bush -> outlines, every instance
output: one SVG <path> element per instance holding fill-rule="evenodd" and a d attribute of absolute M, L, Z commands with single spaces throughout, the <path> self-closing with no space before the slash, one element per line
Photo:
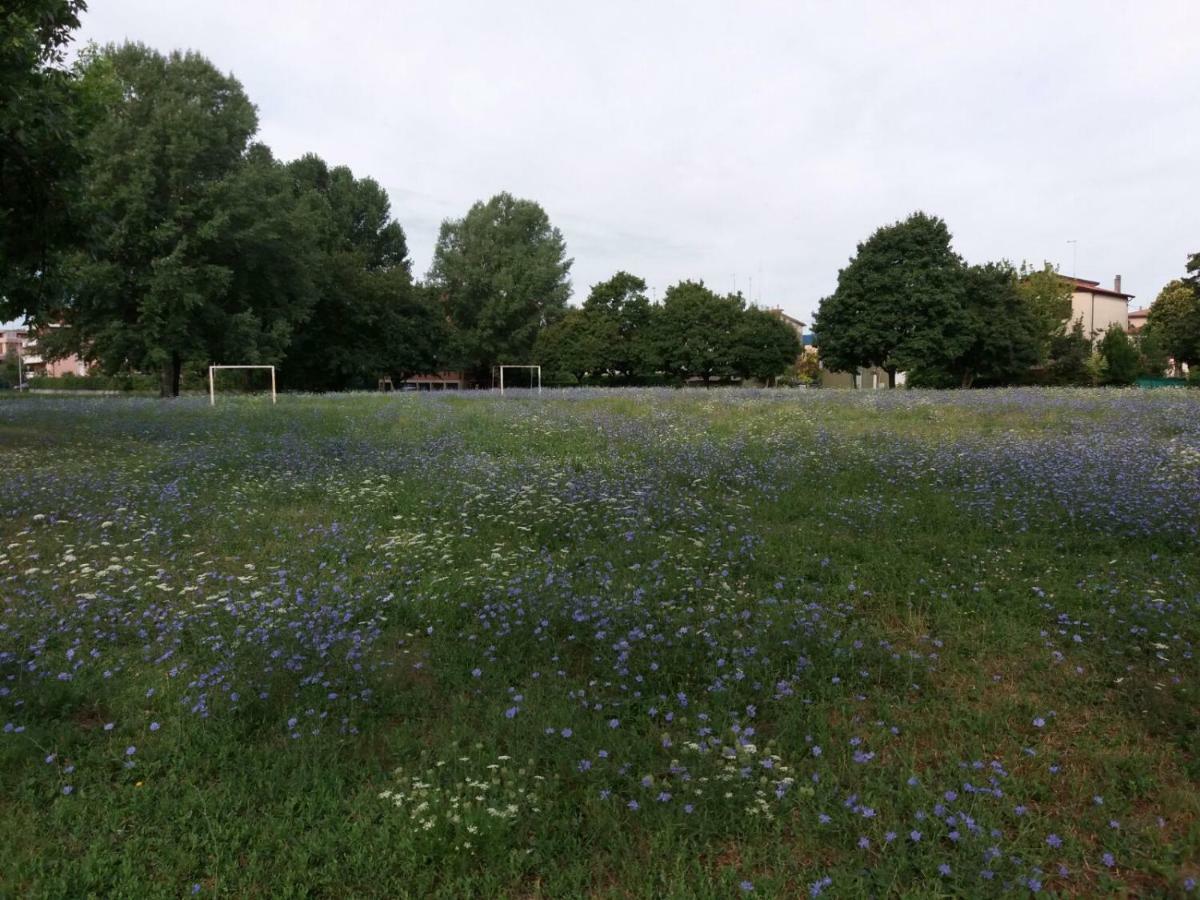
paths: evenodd
<path fill-rule="evenodd" d="M 1098 351 L 1104 362 L 1104 375 L 1100 382 L 1115 385 L 1132 385 L 1142 372 L 1143 366 L 1138 350 L 1123 329 L 1113 326 L 1106 331 L 1098 346 Z"/>

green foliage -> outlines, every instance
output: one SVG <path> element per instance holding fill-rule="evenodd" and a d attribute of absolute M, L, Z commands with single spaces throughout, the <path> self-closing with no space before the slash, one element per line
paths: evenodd
<path fill-rule="evenodd" d="M 733 361 L 732 366 L 734 373 L 746 379 L 755 379 L 764 383 L 793 368 L 802 350 L 800 340 L 794 329 L 778 317 L 765 310 L 750 308 L 743 311 L 733 334 Z"/>
<path fill-rule="evenodd" d="M 1023 263 L 1019 271 L 1017 289 L 1029 312 L 1037 323 L 1038 355 L 1036 362 L 1042 362 L 1049 358 L 1051 341 L 1066 332 L 1066 325 L 1071 313 L 1072 286 L 1047 261 L 1040 270 Z"/>
<path fill-rule="evenodd" d="M 1189 279 L 1172 281 L 1163 288 L 1151 305 L 1145 328 L 1151 334 L 1168 356 L 1191 367 L 1200 363 L 1200 292 L 1194 276 Z M 1189 263 L 1189 271 L 1195 271 L 1197 257 L 1193 256 Z"/>
<path fill-rule="evenodd" d="M 698 377 L 706 381 L 716 378 L 726 378 L 734 374 L 736 358 L 735 342 L 744 309 L 744 301 L 740 294 L 719 295 L 697 281 L 683 281 L 668 288 L 662 305 L 653 318 L 654 342 L 660 368 L 677 377 Z"/>
<path fill-rule="evenodd" d="M 1039 359 L 1040 323 L 1020 291 L 1016 272 L 1008 263 L 989 263 L 985 265 L 967 267 L 964 271 L 962 346 L 957 354 L 938 365 L 922 364 L 909 373 L 909 382 L 912 386 L 969 388 L 976 384 L 1003 385 L 1018 382 Z"/>
<path fill-rule="evenodd" d="M 175 52 L 167 58 L 139 44 L 108 47 L 88 57 L 82 76 L 83 87 L 109 105 L 85 137 L 89 164 L 84 168 L 79 249 L 69 256 L 70 290 L 55 314 L 70 323 L 47 341 L 48 353 L 74 352 L 99 362 L 107 373 L 127 367 L 160 371 L 162 395 L 177 395 L 184 365 L 210 362 L 274 363 L 280 361 L 296 327 L 308 314 L 316 295 L 311 277 L 321 214 L 313 195 L 297 191 L 287 173 L 263 146 L 247 147 L 258 117 L 238 82 L 197 54 Z"/>
<path fill-rule="evenodd" d="M 54 292 L 54 262 L 56 251 L 71 239 L 70 203 L 81 162 L 75 80 L 64 67 L 66 48 L 87 4 L 81 0 L 6 0 L 0 19 L 0 320 L 35 314 Z"/>
<path fill-rule="evenodd" d="M 607 349 L 603 368 L 614 374 L 619 373 L 627 380 L 648 374 L 653 365 L 654 353 L 648 342 L 652 312 L 652 306 L 646 294 L 647 287 L 644 279 L 621 270 L 611 278 L 593 286 L 583 307 L 588 312 L 606 317 L 616 327 L 616 337 Z"/>
<path fill-rule="evenodd" d="M 1133 338 L 1134 342 L 1139 354 L 1141 366 L 1141 374 L 1151 377 L 1162 377 L 1169 366 L 1169 355 L 1166 350 L 1161 339 L 1154 329 L 1144 326 Z"/>
<path fill-rule="evenodd" d="M 447 330 L 434 293 L 413 286 L 404 231 L 391 216 L 389 197 L 380 185 L 371 178 L 356 179 L 348 167 L 329 168 L 319 156 L 307 155 L 286 165 L 287 172 L 301 192 L 313 192 L 321 202 L 320 248 L 315 267 L 318 296 L 310 317 L 296 334 L 280 376 L 289 387 L 310 390 L 331 390 L 372 387 L 383 374 L 405 377 L 411 373 L 437 371 L 445 360 Z"/>
<path fill-rule="evenodd" d="M 1098 351 L 1104 362 L 1104 383 L 1115 385 L 1132 385 L 1143 371 L 1143 364 L 1137 348 L 1125 331 L 1116 326 L 1107 330 L 1098 345 Z"/>
<path fill-rule="evenodd" d="M 533 350 L 533 358 L 551 373 L 567 373 L 579 383 L 589 374 L 598 375 L 610 368 L 613 347 L 621 341 L 618 326 L 614 318 L 592 309 L 569 309 L 564 316 L 540 332 Z"/>
<path fill-rule="evenodd" d="M 429 281 L 443 296 L 450 321 L 458 333 L 459 350 L 471 367 L 484 373 L 497 363 L 523 364 L 529 360 L 539 331 L 563 316 L 570 293 L 569 272 L 572 261 L 566 257 L 564 238 L 537 203 L 500 193 L 485 203 L 477 201 L 463 219 L 443 221 L 434 253 Z"/>
<path fill-rule="evenodd" d="M 1096 373 L 1091 366 L 1092 349 L 1091 342 L 1084 336 L 1082 322 L 1076 321 L 1070 330 L 1056 336 L 1051 340 L 1048 348 L 1050 359 L 1046 370 L 1051 384 L 1080 386 L 1091 384 Z"/>
<path fill-rule="evenodd" d="M 920 367 L 943 368 L 969 345 L 969 324 L 964 309 L 965 284 L 962 261 L 951 249 L 951 235 L 943 220 L 918 212 L 903 221 L 879 229 L 865 242 L 858 245 L 857 253 L 839 273 L 837 290 L 821 302 L 814 327 L 825 365 L 833 371 L 852 371 L 861 366 L 878 366 L 888 372 L 892 384 L 897 371 Z"/>

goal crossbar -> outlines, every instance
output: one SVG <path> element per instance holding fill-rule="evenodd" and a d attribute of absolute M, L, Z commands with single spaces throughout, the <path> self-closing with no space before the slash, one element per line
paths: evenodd
<path fill-rule="evenodd" d="M 505 371 L 509 369 L 516 369 L 533 370 L 536 374 L 538 395 L 542 392 L 541 375 L 541 365 L 515 365 L 503 364 L 495 367 L 499 372 L 499 386 L 500 394 L 503 395 L 505 386 Z"/>
<path fill-rule="evenodd" d="M 263 369 L 270 370 L 271 388 L 271 398 L 273 404 L 277 402 L 275 365 L 210 365 L 209 371 L 210 406 L 215 406 L 215 371 L 220 370 L 253 369 Z"/>

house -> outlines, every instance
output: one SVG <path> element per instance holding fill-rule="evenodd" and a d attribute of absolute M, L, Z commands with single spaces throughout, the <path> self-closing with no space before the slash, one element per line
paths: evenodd
<path fill-rule="evenodd" d="M 1069 331 L 1079 321 L 1082 325 L 1084 337 L 1093 342 L 1111 327 L 1117 327 L 1126 332 L 1129 328 L 1128 302 L 1135 296 L 1121 291 L 1121 275 L 1115 276 L 1113 289 L 1100 287 L 1099 282 L 1059 275 L 1061 279 L 1072 287 L 1071 312 L 1067 325 Z"/>
<path fill-rule="evenodd" d="M 88 365 L 76 356 L 72 355 L 59 359 L 47 360 L 42 357 L 38 350 L 36 337 L 27 327 L 19 326 L 0 331 L 0 358 L 6 359 L 11 355 L 18 356 L 24 377 L 58 377 L 64 375 L 87 375 Z M 52 325 L 54 329 L 60 326 Z"/>
<path fill-rule="evenodd" d="M 779 307 L 768 308 L 767 312 L 779 319 L 786 324 L 793 328 L 799 338 L 803 341 L 806 323 L 787 314 Z"/>
<path fill-rule="evenodd" d="M 445 371 L 435 373 L 414 375 L 404 380 L 401 386 L 401 390 L 408 391 L 427 391 L 460 390 L 467 386 L 468 380 L 465 373 L 456 371 Z"/>
<path fill-rule="evenodd" d="M 1131 334 L 1137 334 L 1143 329 L 1148 319 L 1149 308 L 1132 311 L 1128 313 L 1128 332 Z"/>

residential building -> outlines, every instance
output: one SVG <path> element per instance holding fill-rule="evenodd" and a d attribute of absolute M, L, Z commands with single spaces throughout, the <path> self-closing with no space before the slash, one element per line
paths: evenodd
<path fill-rule="evenodd" d="M 1136 334 L 1144 328 L 1148 318 L 1149 308 L 1129 312 L 1128 317 L 1128 330 L 1130 334 Z"/>
<path fill-rule="evenodd" d="M 59 377 L 63 375 L 87 375 L 88 365 L 74 354 L 60 359 L 47 360 L 39 352 L 36 335 L 31 334 L 28 328 L 21 326 L 0 331 L 0 358 L 6 358 L 10 353 L 19 354 L 25 377 Z M 52 324 L 51 328 L 60 327 Z"/>
<path fill-rule="evenodd" d="M 1068 329 L 1073 328 L 1076 322 L 1081 322 L 1084 336 L 1090 341 L 1094 341 L 1111 327 L 1117 327 L 1127 332 L 1129 328 L 1129 318 L 1128 303 L 1135 296 L 1121 291 L 1121 275 L 1116 275 L 1112 289 L 1101 287 L 1098 281 L 1061 276 L 1072 287 L 1071 312 L 1067 325 Z"/>

